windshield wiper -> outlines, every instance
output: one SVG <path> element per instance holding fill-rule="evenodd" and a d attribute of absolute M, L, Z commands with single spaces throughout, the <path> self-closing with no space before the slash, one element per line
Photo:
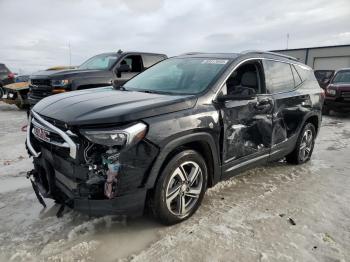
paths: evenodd
<path fill-rule="evenodd" d="M 142 92 L 146 93 L 155 94 L 162 94 L 169 95 L 173 95 L 173 93 L 171 92 L 162 91 L 158 90 L 153 90 L 137 89 L 133 89 L 132 91 Z"/>

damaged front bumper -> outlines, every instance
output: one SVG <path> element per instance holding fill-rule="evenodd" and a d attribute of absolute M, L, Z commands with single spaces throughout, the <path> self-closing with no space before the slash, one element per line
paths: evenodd
<path fill-rule="evenodd" d="M 146 171 L 149 169 L 158 151 L 151 145 L 146 142 L 142 142 L 138 147 L 122 155 L 120 160 L 124 163 L 121 172 L 120 180 L 118 176 L 117 193 L 110 199 L 104 194 L 106 179 L 94 180 L 91 175 L 93 171 L 91 167 L 81 162 L 81 155 L 80 144 L 76 142 L 69 131 L 65 131 L 58 128 L 44 119 L 39 115 L 32 111 L 27 129 L 27 136 L 26 145 L 29 152 L 33 157 L 34 168 L 29 175 L 33 184 L 34 192 L 37 187 L 37 190 L 44 198 L 51 198 L 62 204 L 67 205 L 75 210 L 94 216 L 107 215 L 119 215 L 138 216 L 143 214 L 147 190 L 142 184 L 145 178 Z M 54 141 L 40 141 L 37 136 L 33 134 L 33 128 L 38 126 L 48 129 L 56 135 L 60 136 L 60 142 Z M 66 157 L 56 151 L 66 151 Z"/>

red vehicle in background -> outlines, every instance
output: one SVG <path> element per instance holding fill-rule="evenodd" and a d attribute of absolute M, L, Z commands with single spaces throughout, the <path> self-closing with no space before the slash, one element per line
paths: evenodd
<path fill-rule="evenodd" d="M 341 112 L 350 111 L 350 67 L 345 69 L 341 69 L 336 71 L 325 90 L 325 100 L 323 108 L 323 114 L 328 115 L 330 112 L 330 110 Z"/>
<path fill-rule="evenodd" d="M 5 85 L 9 84 L 14 83 L 15 75 L 7 68 L 5 64 L 0 63 L 0 97 L 2 97 L 3 93 L 3 89 L 1 88 Z"/>

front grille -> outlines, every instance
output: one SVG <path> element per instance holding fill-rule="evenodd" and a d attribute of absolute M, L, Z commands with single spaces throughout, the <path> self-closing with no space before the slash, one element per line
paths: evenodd
<path fill-rule="evenodd" d="M 32 112 L 33 116 L 31 120 L 31 124 L 33 128 L 29 127 L 29 140 L 31 134 L 36 138 L 34 139 L 48 145 L 51 144 L 52 150 L 57 151 L 57 149 L 62 153 L 69 154 L 72 158 L 76 159 L 77 149 L 77 143 L 78 137 L 74 134 L 71 131 L 67 132 L 67 126 L 62 122 L 50 119 L 49 122 L 47 118 L 45 119 L 33 111 Z M 63 128 L 58 127 L 63 125 Z M 27 138 L 28 141 L 28 135 Z"/>
<path fill-rule="evenodd" d="M 52 92 L 51 80 L 47 79 L 31 79 L 31 84 L 30 86 L 31 92 L 30 96 L 35 99 L 41 99 L 45 97 L 49 96 L 53 93 Z"/>
<path fill-rule="evenodd" d="M 64 122 L 50 118 L 42 116 L 42 118 L 46 121 L 50 123 L 56 127 L 60 129 L 65 132 L 68 131 L 68 127 Z"/>
<path fill-rule="evenodd" d="M 48 79 L 32 79 L 31 82 L 32 85 L 39 86 L 51 86 L 51 81 Z"/>
<path fill-rule="evenodd" d="M 341 97 L 348 98 L 350 98 L 350 91 L 342 91 L 341 93 Z"/>

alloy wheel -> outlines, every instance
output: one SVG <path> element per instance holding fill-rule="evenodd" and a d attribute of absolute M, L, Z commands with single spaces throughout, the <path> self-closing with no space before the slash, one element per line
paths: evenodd
<path fill-rule="evenodd" d="M 196 162 L 192 161 L 186 161 L 178 166 L 171 175 L 168 183 L 166 189 L 166 205 L 169 211 L 180 218 L 186 217 L 191 211 L 195 206 L 198 200 L 202 190 L 203 184 L 203 173 L 200 167 Z"/>
<path fill-rule="evenodd" d="M 313 133 L 312 130 L 308 129 L 306 129 L 304 133 L 301 141 L 299 150 L 300 160 L 303 161 L 307 160 L 310 156 L 312 151 L 314 141 L 313 137 Z"/>

